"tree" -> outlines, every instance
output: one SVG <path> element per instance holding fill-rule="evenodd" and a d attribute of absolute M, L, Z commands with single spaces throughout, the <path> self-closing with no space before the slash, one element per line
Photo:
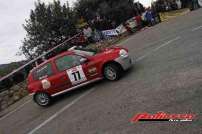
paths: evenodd
<path fill-rule="evenodd" d="M 142 5 L 141 3 L 139 8 L 136 2 L 135 4 L 133 0 L 93 0 L 78 0 L 75 6 L 75 11 L 76 11 L 78 16 L 82 16 L 83 17 L 88 21 L 95 19 L 98 13 L 101 17 L 101 18 L 105 18 L 108 20 L 114 21 L 118 24 L 119 24 L 136 15 L 144 10 Z"/>
<path fill-rule="evenodd" d="M 38 1 L 35 5 L 35 9 L 30 11 L 30 18 L 26 20 L 25 24 L 23 26 L 27 33 L 25 38 L 24 38 L 22 47 L 21 48 L 22 54 L 23 54 L 29 59 L 31 59 L 40 55 L 52 48 L 59 42 L 65 38 L 74 34 L 75 34 L 76 29 L 75 28 L 75 22 L 73 10 L 69 7 L 68 3 L 62 5 L 61 6 L 60 1 L 54 1 L 54 2 L 47 5 L 45 3 Z M 55 43 L 51 43 L 52 41 L 57 42 Z"/>
<path fill-rule="evenodd" d="M 78 0 L 73 9 L 69 7 L 68 3 L 61 5 L 59 0 L 52 3 L 46 4 L 42 2 L 38 1 L 35 5 L 35 9 L 31 10 L 29 20 L 28 18 L 23 26 L 27 33 L 26 37 L 24 38 L 22 48 L 21 46 L 21 51 L 28 59 L 32 59 L 42 54 L 50 49 L 54 47 L 61 41 L 65 38 L 74 35 L 76 32 L 76 26 L 79 19 L 81 20 L 81 18 L 90 23 L 94 20 L 99 16 L 103 21 L 102 23 L 98 23 L 102 28 L 99 29 L 104 30 L 103 28 L 108 29 L 108 24 L 111 23 L 119 25 L 119 24 L 136 15 L 141 12 L 142 12 L 143 8 L 142 4 L 138 4 L 131 0 Z"/>

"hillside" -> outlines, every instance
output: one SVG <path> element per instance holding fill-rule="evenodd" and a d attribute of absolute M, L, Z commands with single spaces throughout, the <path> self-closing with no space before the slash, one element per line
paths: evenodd
<path fill-rule="evenodd" d="M 20 61 L 18 62 L 14 62 L 7 64 L 0 64 L 0 77 L 2 77 L 10 73 L 11 72 L 24 64 L 25 64 L 25 61 Z"/>

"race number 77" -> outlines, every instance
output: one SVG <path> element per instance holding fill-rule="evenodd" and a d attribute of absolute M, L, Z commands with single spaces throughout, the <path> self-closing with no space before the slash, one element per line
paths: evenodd
<path fill-rule="evenodd" d="M 67 70 L 67 73 L 70 80 L 73 85 L 75 85 L 82 82 L 87 80 L 87 79 L 84 73 L 81 65 L 79 66 L 77 66 L 71 69 Z"/>
<path fill-rule="evenodd" d="M 75 82 L 76 81 L 81 80 L 81 76 L 79 72 L 80 71 L 75 71 L 77 72 L 73 72 L 72 74 L 74 77 Z"/>

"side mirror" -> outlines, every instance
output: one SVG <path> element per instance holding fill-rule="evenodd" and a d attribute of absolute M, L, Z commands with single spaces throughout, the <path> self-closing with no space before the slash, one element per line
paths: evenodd
<path fill-rule="evenodd" d="M 81 64 L 85 63 L 89 61 L 87 58 L 81 58 L 80 61 Z"/>

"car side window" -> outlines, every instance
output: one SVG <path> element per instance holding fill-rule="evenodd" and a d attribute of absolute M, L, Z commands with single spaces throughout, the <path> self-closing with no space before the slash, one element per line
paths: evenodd
<path fill-rule="evenodd" d="M 33 72 L 34 79 L 39 80 L 46 78 L 49 76 L 51 76 L 53 73 L 51 65 L 51 63 L 47 63 L 47 64 L 39 68 Z"/>
<path fill-rule="evenodd" d="M 67 55 L 62 57 L 61 57 L 57 59 L 56 60 L 55 62 L 58 70 L 61 71 L 63 71 L 79 65 L 80 65 L 80 59 L 83 57 L 76 55 Z"/>

